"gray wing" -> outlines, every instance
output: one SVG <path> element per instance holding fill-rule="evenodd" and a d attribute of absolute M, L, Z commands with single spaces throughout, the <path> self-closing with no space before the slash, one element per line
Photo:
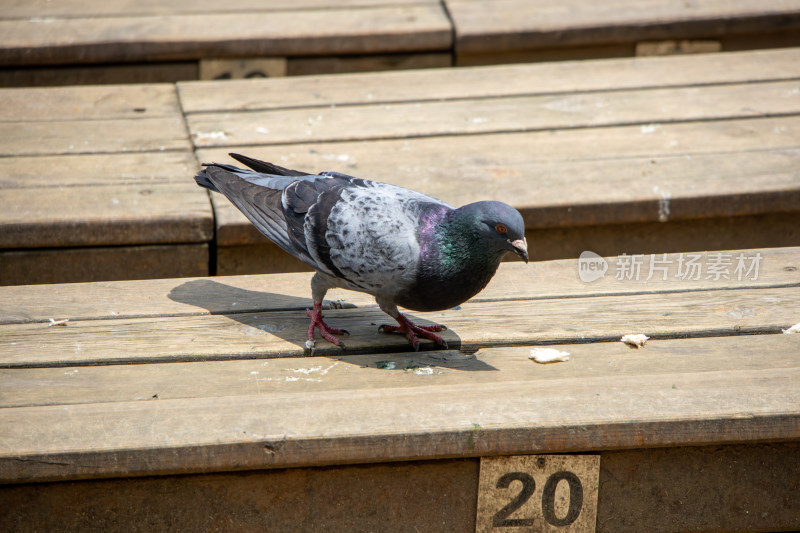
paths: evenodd
<path fill-rule="evenodd" d="M 226 165 L 211 165 L 195 177 L 200 185 L 223 194 L 243 212 L 258 230 L 283 249 L 316 269 L 341 280 L 344 287 L 382 295 L 388 290 L 399 290 L 411 282 L 418 266 L 420 249 L 418 234 L 421 213 L 427 210 L 448 210 L 452 208 L 434 198 L 401 187 L 365 180 L 334 172 L 310 175 L 254 160 L 256 164 L 278 169 L 287 175 L 264 174 Z"/>
<path fill-rule="evenodd" d="M 404 188 L 377 182 L 363 182 L 361 187 L 349 187 L 342 190 L 338 202 L 331 206 L 327 220 L 325 237 L 329 246 L 328 253 L 331 263 L 352 286 L 348 288 L 358 288 L 375 295 L 390 298 L 414 283 L 420 259 L 420 225 L 422 216 L 431 211 L 443 211 L 453 209 L 439 200 Z"/>

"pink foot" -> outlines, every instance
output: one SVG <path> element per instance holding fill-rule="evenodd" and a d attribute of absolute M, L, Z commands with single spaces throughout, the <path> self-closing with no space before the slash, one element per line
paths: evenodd
<path fill-rule="evenodd" d="M 438 332 L 448 329 L 443 325 L 419 326 L 408 320 L 403 314 L 399 313 L 396 319 L 400 326 L 388 325 L 381 325 L 378 332 L 387 333 L 396 333 L 405 334 L 416 351 L 419 351 L 419 337 L 431 340 L 446 349 L 448 344 L 438 335 L 432 332 Z"/>
<path fill-rule="evenodd" d="M 348 330 L 334 328 L 329 326 L 323 321 L 322 314 L 322 302 L 314 302 L 314 306 L 313 310 L 306 309 L 306 316 L 311 318 L 311 322 L 308 329 L 308 339 L 306 343 L 306 348 L 313 349 L 315 345 L 314 334 L 315 329 L 318 329 L 322 337 L 333 344 L 343 349 L 345 348 L 344 343 L 334 335 L 349 335 Z"/>

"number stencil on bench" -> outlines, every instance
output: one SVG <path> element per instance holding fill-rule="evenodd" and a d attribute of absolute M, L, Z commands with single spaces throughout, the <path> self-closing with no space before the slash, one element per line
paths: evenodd
<path fill-rule="evenodd" d="M 504 531 L 589 533 L 595 531 L 600 455 L 525 455 L 521 456 L 487 457 L 481 459 L 476 526 L 476 532 L 497 532 Z"/>

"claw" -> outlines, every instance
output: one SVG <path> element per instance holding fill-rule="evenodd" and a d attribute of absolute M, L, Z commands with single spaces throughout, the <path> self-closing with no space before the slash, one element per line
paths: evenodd
<path fill-rule="evenodd" d="M 415 324 L 409 320 L 403 314 L 399 313 L 395 318 L 398 322 L 400 326 L 388 325 L 381 325 L 378 330 L 380 333 L 397 333 L 406 335 L 415 351 L 419 351 L 419 337 L 425 338 L 434 342 L 447 350 L 447 343 L 439 336 L 434 333 L 448 329 L 445 326 L 436 324 L 428 326 L 420 326 Z"/>
<path fill-rule="evenodd" d="M 305 346 L 309 349 L 313 349 L 315 345 L 314 336 L 315 329 L 318 329 L 322 337 L 329 342 L 344 350 L 345 346 L 343 342 L 335 336 L 338 335 L 350 335 L 347 330 L 330 327 L 324 321 L 322 317 L 321 302 L 314 302 L 314 306 L 313 311 L 307 308 L 306 314 L 311 320 L 308 330 L 308 339 Z"/>

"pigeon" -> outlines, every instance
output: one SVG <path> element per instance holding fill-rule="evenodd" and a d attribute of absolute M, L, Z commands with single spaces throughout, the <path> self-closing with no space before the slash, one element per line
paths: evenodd
<path fill-rule="evenodd" d="M 349 334 L 346 330 L 331 327 L 322 318 L 322 301 L 329 289 L 342 288 L 374 295 L 379 308 L 399 324 L 379 326 L 379 332 L 404 334 L 416 351 L 421 337 L 446 348 L 446 343 L 437 333 L 447 329 L 442 325 L 416 325 L 398 310 L 398 306 L 415 311 L 438 311 L 456 307 L 478 293 L 488 284 L 506 253 L 513 253 L 528 261 L 523 217 L 516 209 L 499 201 L 480 201 L 455 208 L 436 198 L 399 186 L 363 179 L 332 171 L 314 174 L 293 170 L 231 152 L 231 157 L 249 169 L 221 163 L 207 163 L 194 179 L 201 186 L 224 195 L 268 238 L 282 249 L 317 270 L 311 280 L 313 307 L 305 312 L 310 319 L 306 348 L 314 350 L 317 329 L 324 339 L 341 348 L 345 345 L 338 336 Z"/>

